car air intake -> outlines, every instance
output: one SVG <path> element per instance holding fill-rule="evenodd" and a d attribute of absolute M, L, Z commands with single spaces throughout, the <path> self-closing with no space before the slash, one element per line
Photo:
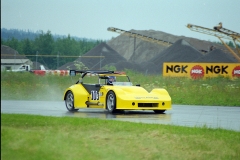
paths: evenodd
<path fill-rule="evenodd" d="M 138 103 L 138 107 L 158 107 L 158 103 Z"/>

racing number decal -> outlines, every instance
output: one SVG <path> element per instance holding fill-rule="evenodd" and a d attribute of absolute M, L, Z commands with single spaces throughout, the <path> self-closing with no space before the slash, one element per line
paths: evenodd
<path fill-rule="evenodd" d="M 99 100 L 99 96 L 98 91 L 92 90 L 91 93 L 91 100 Z"/>

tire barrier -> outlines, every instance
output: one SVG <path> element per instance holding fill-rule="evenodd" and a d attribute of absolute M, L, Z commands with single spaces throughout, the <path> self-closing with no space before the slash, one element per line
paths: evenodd
<path fill-rule="evenodd" d="M 45 70 L 34 70 L 30 71 L 30 72 L 36 75 L 39 75 L 44 76 L 45 74 Z"/>
<path fill-rule="evenodd" d="M 56 75 L 65 76 L 69 76 L 69 70 L 46 70 L 46 74 Z"/>
<path fill-rule="evenodd" d="M 45 75 L 52 75 L 65 76 L 69 76 L 69 70 L 34 70 L 30 72 L 34 73 L 32 74 L 44 76 Z"/>

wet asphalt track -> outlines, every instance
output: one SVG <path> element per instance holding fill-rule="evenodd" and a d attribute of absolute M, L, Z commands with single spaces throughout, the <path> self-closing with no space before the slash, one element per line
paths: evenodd
<path fill-rule="evenodd" d="M 136 122 L 144 123 L 165 124 L 194 127 L 194 126 L 198 127 L 205 126 L 212 128 L 221 128 L 240 132 L 240 107 L 231 107 L 209 106 L 202 106 L 180 105 L 172 105 L 172 110 L 166 111 L 165 114 L 156 114 L 152 111 L 126 111 L 114 114 L 109 114 L 106 110 L 100 109 L 81 109 L 77 112 L 72 113 L 67 111 L 64 101 L 13 101 L 1 100 L 1 113 L 27 114 L 62 117 L 61 116 L 79 117 L 90 118 L 96 118 L 114 120 Z"/>

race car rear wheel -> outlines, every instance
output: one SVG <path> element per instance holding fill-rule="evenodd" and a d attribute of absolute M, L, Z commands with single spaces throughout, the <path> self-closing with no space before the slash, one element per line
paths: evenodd
<path fill-rule="evenodd" d="M 74 112 L 72 111 L 76 111 L 79 109 L 75 109 L 74 106 L 74 96 L 72 92 L 73 91 L 68 91 L 66 95 L 66 97 L 65 101 L 66 107 L 68 110 L 69 111 Z"/>
<path fill-rule="evenodd" d="M 109 112 L 112 113 L 116 111 L 116 96 L 114 92 L 113 91 L 109 91 L 107 95 L 106 103 L 106 107 Z"/>
<path fill-rule="evenodd" d="M 160 114 L 164 113 L 166 111 L 164 110 L 154 110 L 155 113 Z"/>

